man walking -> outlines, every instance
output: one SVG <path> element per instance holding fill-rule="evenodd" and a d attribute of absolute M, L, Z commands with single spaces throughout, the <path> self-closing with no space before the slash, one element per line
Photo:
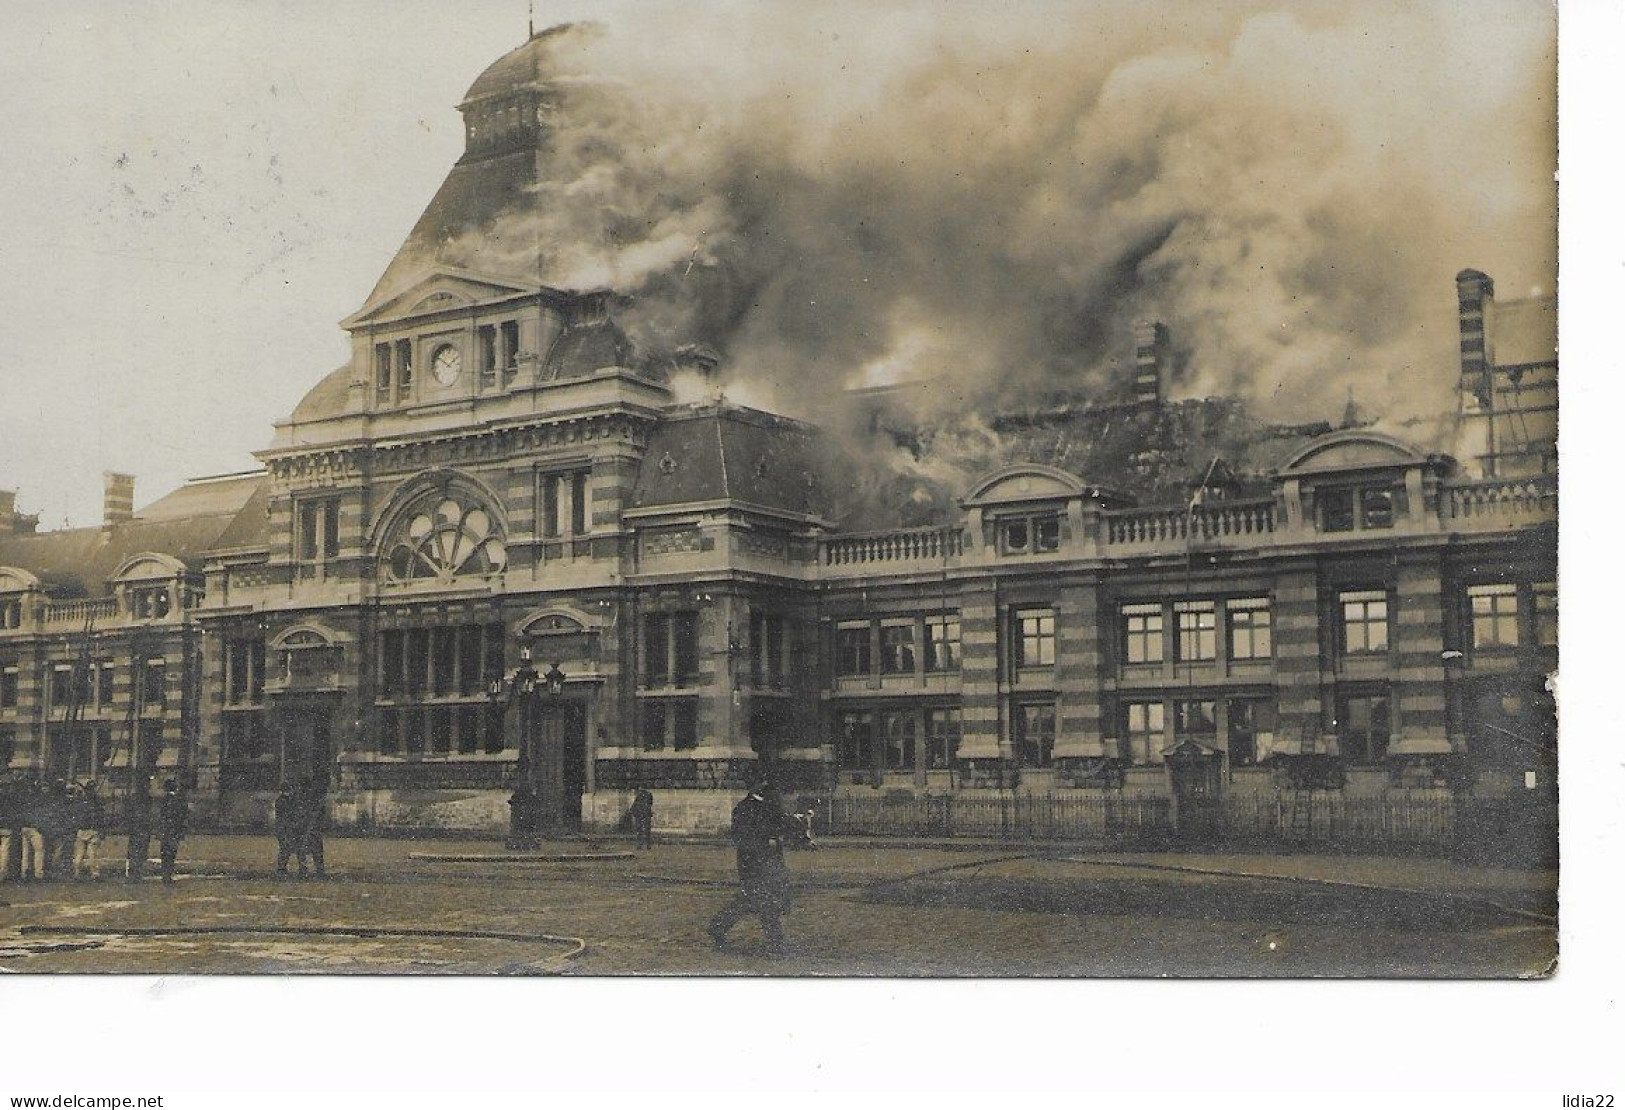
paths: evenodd
<path fill-rule="evenodd" d="M 769 953 L 777 956 L 785 950 L 781 918 L 790 908 L 789 874 L 783 856 L 783 839 L 793 833 L 770 783 L 764 779 L 754 783 L 745 797 L 733 808 L 731 834 L 735 844 L 740 888 L 731 901 L 722 908 L 711 921 L 707 931 L 716 947 L 722 948 L 731 928 L 745 917 L 755 915 L 760 921 Z"/>
<path fill-rule="evenodd" d="M 639 787 L 629 811 L 638 849 L 652 849 L 652 826 L 654 797 L 647 788 Z"/>
<path fill-rule="evenodd" d="M 164 883 L 172 883 L 175 860 L 181 839 L 185 836 L 188 813 L 187 801 L 180 791 L 176 780 L 172 778 L 165 781 L 165 792 L 161 802 L 159 811 L 161 876 Z"/>
<path fill-rule="evenodd" d="M 326 878 L 323 836 L 326 818 L 326 797 L 321 787 L 313 780 L 305 780 L 300 789 L 300 827 L 303 851 L 310 854 L 313 878 L 321 879 Z M 301 876 L 305 874 L 301 857 Z"/>
<path fill-rule="evenodd" d="M 276 870 L 278 875 L 286 875 L 290 857 L 295 860 L 300 878 L 308 875 L 305 840 L 303 805 L 302 800 L 292 784 L 284 783 L 275 800 L 273 818 L 277 843 Z"/>
<path fill-rule="evenodd" d="M 75 878 L 99 879 L 99 850 L 103 835 L 103 808 L 94 779 L 83 784 L 78 788 L 73 807 L 75 829 L 72 873 Z"/>

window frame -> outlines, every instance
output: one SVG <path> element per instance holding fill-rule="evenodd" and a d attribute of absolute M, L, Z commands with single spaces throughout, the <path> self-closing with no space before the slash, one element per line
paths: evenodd
<path fill-rule="evenodd" d="M 1174 650 L 1175 662 L 1180 664 L 1211 663 L 1218 661 L 1218 605 L 1212 600 L 1181 600 L 1174 603 Z M 1191 654 L 1186 650 L 1193 640 L 1197 654 Z M 1203 617 L 1208 618 L 1205 627 L 1202 622 Z"/>
<path fill-rule="evenodd" d="M 1487 582 L 1466 585 L 1465 600 L 1469 641 L 1474 652 L 1512 651 L 1522 646 L 1522 637 L 1519 588 L 1515 583 Z M 1480 600 L 1488 602 L 1488 612 L 1480 612 Z"/>
<path fill-rule="evenodd" d="M 1009 620 L 1012 669 L 1018 671 L 1054 667 L 1056 657 L 1057 613 L 1053 606 L 1014 607 L 1010 611 Z"/>
<path fill-rule="evenodd" d="M 1273 611 L 1271 601 L 1268 597 L 1229 598 L 1225 604 L 1227 639 L 1230 661 L 1240 663 L 1254 663 L 1273 659 Z M 1259 638 L 1263 639 L 1263 648 L 1259 648 Z M 1247 650 L 1240 650 L 1244 643 Z"/>
<path fill-rule="evenodd" d="M 1391 649 L 1391 608 L 1389 592 L 1384 588 L 1363 587 L 1343 589 L 1337 593 L 1339 644 L 1342 655 L 1356 657 L 1374 657 L 1388 654 Z M 1372 646 L 1373 638 L 1370 630 L 1380 626 L 1382 633 L 1380 646 Z M 1361 614 L 1359 621 L 1350 619 L 1350 608 L 1359 605 Z M 1381 605 L 1381 618 L 1372 616 L 1371 606 Z M 1350 634 L 1357 628 L 1362 630 L 1358 640 Z"/>
<path fill-rule="evenodd" d="M 1167 659 L 1167 621 L 1162 603 L 1129 602 L 1119 605 L 1120 644 L 1124 666 L 1141 667 L 1161 666 Z M 1154 619 L 1155 628 L 1148 623 L 1138 628 L 1135 622 L 1143 620 L 1148 622 Z M 1155 647 L 1154 656 L 1152 650 L 1153 643 Z"/>

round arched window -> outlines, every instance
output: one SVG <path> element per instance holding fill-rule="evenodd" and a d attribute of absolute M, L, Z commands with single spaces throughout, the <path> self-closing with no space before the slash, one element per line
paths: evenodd
<path fill-rule="evenodd" d="M 401 533 L 385 555 L 387 575 L 394 582 L 447 581 L 459 576 L 496 574 L 506 566 L 505 546 L 495 523 L 487 511 L 478 507 L 466 508 L 455 499 L 447 498 L 408 515 Z"/>

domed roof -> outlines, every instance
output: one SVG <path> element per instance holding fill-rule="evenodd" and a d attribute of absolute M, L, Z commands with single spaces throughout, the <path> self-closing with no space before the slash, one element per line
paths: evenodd
<path fill-rule="evenodd" d="M 575 72 L 575 68 L 564 61 L 572 46 L 579 46 L 595 25 L 574 23 L 558 25 L 533 33 L 525 43 L 497 59 L 475 80 L 464 97 L 464 103 L 512 93 L 521 89 L 544 86 L 558 76 Z"/>
<path fill-rule="evenodd" d="M 294 408 L 291 418 L 294 423 L 303 423 L 341 414 L 346 408 L 352 368 L 347 364 L 331 372 L 315 385 Z"/>

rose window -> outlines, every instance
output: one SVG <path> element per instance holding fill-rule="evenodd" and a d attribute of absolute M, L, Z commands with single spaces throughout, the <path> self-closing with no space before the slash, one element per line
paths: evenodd
<path fill-rule="evenodd" d="M 504 569 L 506 562 L 505 546 L 489 514 L 482 508 L 466 508 L 448 497 L 432 508 L 425 508 L 410 516 L 400 537 L 387 554 L 388 575 L 395 582 L 446 581 L 459 576 L 494 574 Z"/>

